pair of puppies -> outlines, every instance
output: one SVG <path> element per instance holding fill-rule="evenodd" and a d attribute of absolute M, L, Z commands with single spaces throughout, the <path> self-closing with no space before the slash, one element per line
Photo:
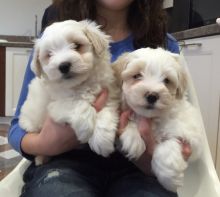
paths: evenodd
<path fill-rule="evenodd" d="M 46 29 L 41 39 L 36 42 L 32 68 L 37 77 L 30 83 L 27 99 L 22 107 L 19 124 L 26 130 L 36 132 L 40 131 L 47 114 L 59 123 L 67 123 L 74 129 L 76 136 L 81 143 L 88 142 L 92 150 L 105 157 L 114 151 L 114 143 L 118 120 L 119 96 L 120 92 L 115 82 L 114 74 L 110 64 L 110 55 L 108 50 L 109 42 L 109 37 L 99 30 L 95 24 L 87 21 L 78 22 L 74 21 L 64 21 L 66 22 L 55 23 Z M 195 111 L 185 97 L 187 79 L 184 71 L 179 62 L 179 56 L 160 49 L 146 49 L 138 50 L 120 57 L 113 65 L 114 70 L 122 88 L 122 108 L 130 108 L 135 112 L 133 118 L 128 124 L 120 138 L 122 145 L 122 149 L 130 159 L 136 159 L 145 151 L 145 145 L 137 129 L 137 122 L 141 115 L 153 119 L 153 132 L 158 143 L 153 154 L 152 168 L 159 181 L 168 189 L 174 191 L 182 184 L 183 173 L 187 166 L 187 162 L 183 158 L 181 151 L 180 138 L 187 141 L 191 146 L 193 153 L 190 158 L 197 158 L 200 152 L 201 134 Z M 96 112 L 92 104 L 102 88 L 107 88 L 109 92 L 109 97 L 106 105 L 100 112 Z M 43 163 L 42 157 L 36 157 L 36 164 Z"/>

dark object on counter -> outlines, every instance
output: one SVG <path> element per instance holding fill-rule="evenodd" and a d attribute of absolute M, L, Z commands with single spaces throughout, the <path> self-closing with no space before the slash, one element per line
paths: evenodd
<path fill-rule="evenodd" d="M 193 28 L 200 27 L 205 25 L 205 23 L 202 17 L 197 11 L 193 10 L 191 12 L 191 19 L 190 21 L 189 28 Z"/>
<path fill-rule="evenodd" d="M 168 31 L 172 33 L 175 32 L 182 31 L 188 29 L 189 29 L 190 17 L 190 4 L 191 0 L 174 0 L 174 4 L 173 7 L 167 9 L 168 17 Z"/>
<path fill-rule="evenodd" d="M 216 23 L 216 20 L 219 16 L 220 18 L 220 1 L 218 0 L 191 0 L 191 16 L 190 27 L 192 28 Z"/>
<path fill-rule="evenodd" d="M 167 9 L 167 11 L 169 18 L 168 28 L 169 32 L 177 32 L 197 27 L 200 27 L 206 25 L 213 24 L 217 21 L 216 20 L 220 15 L 220 0 L 208 0 L 210 1 L 204 0 L 174 0 L 174 4 L 173 7 Z"/>

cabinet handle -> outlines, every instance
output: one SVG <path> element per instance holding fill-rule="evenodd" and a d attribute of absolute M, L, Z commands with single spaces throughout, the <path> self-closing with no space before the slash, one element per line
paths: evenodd
<path fill-rule="evenodd" d="M 195 46 L 200 47 L 202 46 L 202 43 L 186 43 L 183 41 L 184 42 L 180 42 L 179 45 L 181 47 Z"/>

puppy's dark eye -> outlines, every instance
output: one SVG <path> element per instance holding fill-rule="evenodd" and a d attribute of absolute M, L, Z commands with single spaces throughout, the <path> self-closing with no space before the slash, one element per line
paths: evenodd
<path fill-rule="evenodd" d="M 81 44 L 77 43 L 75 43 L 75 49 L 77 50 L 81 50 L 79 49 L 83 46 Z"/>
<path fill-rule="evenodd" d="M 138 80 L 140 80 L 142 77 L 143 76 L 139 73 L 135 75 L 134 74 L 133 79 Z"/>
<path fill-rule="evenodd" d="M 49 51 L 46 55 L 46 58 L 50 58 L 52 55 Z"/>
<path fill-rule="evenodd" d="M 171 83 L 171 81 L 167 78 L 165 78 L 164 81 L 165 84 L 167 85 Z"/>

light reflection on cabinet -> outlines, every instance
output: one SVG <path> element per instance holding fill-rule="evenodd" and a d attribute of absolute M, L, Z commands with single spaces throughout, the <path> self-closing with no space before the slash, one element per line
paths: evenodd
<path fill-rule="evenodd" d="M 31 49 L 29 48 L 21 48 L 7 47 L 6 50 L 6 81 L 5 110 L 5 116 L 13 116 L 16 109 L 17 104 L 20 93 L 21 88 L 23 81 L 25 71 L 30 53 L 31 53 Z"/>

